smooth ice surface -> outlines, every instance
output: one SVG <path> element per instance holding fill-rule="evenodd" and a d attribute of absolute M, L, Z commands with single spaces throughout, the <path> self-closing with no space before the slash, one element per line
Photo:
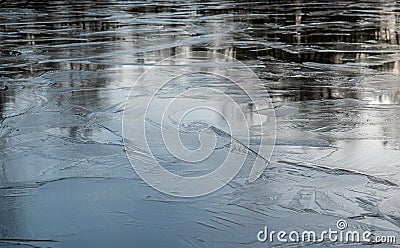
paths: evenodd
<path fill-rule="evenodd" d="M 270 247 L 265 243 L 258 243 L 256 235 L 265 225 L 274 230 L 321 230 L 334 227 L 339 219 L 346 219 L 353 230 L 371 230 L 386 235 L 396 235 L 400 240 L 400 88 L 399 3 L 395 1 L 251 1 L 60 1 L 6 1 L 0 2 L 0 247 Z M 216 51 L 239 59 L 254 70 L 268 90 L 274 104 L 277 118 L 277 138 L 275 152 L 267 169 L 257 181 L 246 185 L 241 175 L 219 191 L 204 197 L 189 199 L 176 198 L 157 192 L 142 181 L 134 172 L 126 156 L 122 141 L 121 122 L 124 105 L 132 83 L 150 66 L 169 56 L 190 51 Z M 213 169 L 216 161 L 207 160 L 202 167 L 179 167 L 154 139 L 152 148 L 158 150 L 165 167 L 187 176 L 201 174 Z M 252 110 L 241 93 L 227 84 L 204 80 L 197 83 L 224 90 L 239 101 L 251 116 Z M 182 127 L 184 139 L 210 121 L 196 116 Z M 167 99 L 174 96 L 174 91 L 195 86 L 178 83 L 162 94 Z M 222 149 L 229 143 L 222 134 L 216 145 Z M 360 246 L 326 242 L 320 245 L 355 247 Z M 204 95 L 204 100 L 217 101 L 213 96 Z M 146 158 L 138 146 L 137 157 Z M 188 142 L 189 148 L 195 149 L 198 143 Z M 300 244 L 279 244 L 275 245 L 296 247 Z M 253 130 L 253 141 L 257 143 L 257 132 Z M 149 121 L 149 129 L 156 127 Z"/>

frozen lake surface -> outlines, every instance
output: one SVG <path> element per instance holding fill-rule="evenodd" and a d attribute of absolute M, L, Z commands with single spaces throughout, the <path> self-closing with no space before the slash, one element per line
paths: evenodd
<path fill-rule="evenodd" d="M 275 230 L 323 230 L 335 227 L 338 219 L 345 219 L 352 230 L 369 230 L 381 235 L 400 235 L 400 4 L 395 1 L 230 1 L 39 1 L 5 1 L 0 2 L 0 247 L 268 247 L 272 244 L 257 242 L 257 233 L 266 226 Z M 191 51 L 214 51 L 236 58 L 252 68 L 269 92 L 275 109 L 277 130 L 276 146 L 270 163 L 259 179 L 251 183 L 243 183 L 240 176 L 221 189 L 207 196 L 183 199 L 162 194 L 144 183 L 133 170 L 124 150 L 121 123 L 125 102 L 133 82 L 152 65 L 170 56 Z M 179 172 L 190 176 L 212 169 L 213 163 L 209 161 L 201 168 L 188 168 Z M 175 89 L 193 87 L 190 81 L 165 90 L 165 98 L 172 97 Z M 361 245 L 325 242 L 318 245 L 356 247 Z M 235 89 L 224 85 L 225 91 L 244 101 Z M 173 167 L 176 161 L 164 155 L 164 165 Z M 298 247 L 299 244 L 276 243 L 275 247 Z M 221 85 L 213 84 L 214 89 L 220 89 Z M 210 95 L 208 101 L 218 101 Z M 387 247 L 378 243 L 375 247 Z"/>

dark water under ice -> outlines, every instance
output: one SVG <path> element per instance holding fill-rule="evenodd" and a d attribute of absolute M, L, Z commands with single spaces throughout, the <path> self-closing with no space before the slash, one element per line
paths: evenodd
<path fill-rule="evenodd" d="M 266 225 L 275 230 L 318 230 L 334 227 L 338 219 L 346 219 L 352 229 L 373 231 L 400 238 L 400 24 L 400 4 L 396 1 L 381 0 L 343 1 L 163 1 L 16 1 L 2 0 L 0 7 L 0 247 L 271 247 L 266 243 L 257 243 L 256 233 Z M 214 51 L 234 57 L 252 68 L 268 90 L 276 110 L 277 132 L 276 146 L 270 165 L 259 179 L 249 184 L 234 180 L 221 190 L 204 197 L 181 199 L 159 193 L 147 185 L 135 174 L 124 151 L 121 128 L 122 112 L 132 83 L 149 67 L 169 56 L 189 51 Z M 275 244 L 282 247 L 298 247 L 299 244 Z M 326 242 L 319 245 L 334 246 L 345 245 Z"/>

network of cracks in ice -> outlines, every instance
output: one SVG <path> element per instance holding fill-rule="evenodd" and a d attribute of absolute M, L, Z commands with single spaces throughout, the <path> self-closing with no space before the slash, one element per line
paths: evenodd
<path fill-rule="evenodd" d="M 273 230 L 324 230 L 335 227 L 338 219 L 346 219 L 349 230 L 371 231 L 378 235 L 394 235 L 400 238 L 400 158 L 399 3 L 395 1 L 241 1 L 66 1 L 5 1 L 0 2 L 0 247 L 109 247 L 117 245 L 122 247 L 265 247 L 271 244 L 257 242 L 257 233 L 266 226 Z M 219 52 L 242 61 L 254 71 L 268 91 L 274 106 L 277 130 L 276 146 L 267 169 L 255 182 L 246 183 L 240 175 L 223 188 L 207 196 L 183 199 L 173 197 L 157 192 L 140 179 L 132 168 L 124 150 L 121 125 L 125 101 L 135 80 L 151 66 L 165 58 L 178 54 L 193 51 Z M 207 129 L 213 135 L 217 135 L 219 152 L 232 146 L 232 139 L 211 128 L 209 119 L 205 118 L 182 125 L 182 137 L 196 148 L 197 131 Z M 183 175 L 192 176 L 212 170 L 217 162 L 208 160 L 193 168 L 176 167 L 177 161 L 167 154 L 161 164 L 171 170 L 178 169 Z M 204 85 L 210 88 L 227 88 L 228 94 L 237 97 L 238 92 L 233 88 L 216 83 Z M 327 241 L 317 245 L 359 247 L 360 244 L 342 244 Z M 147 120 L 149 138 L 157 126 Z M 296 247 L 307 244 L 285 244 L 277 242 L 273 246 Z M 247 153 L 246 147 L 238 145 L 237 152 Z M 245 107 L 249 100 L 244 97 L 241 103 Z M 169 97 L 167 87 L 164 97 Z M 244 108 L 249 114 L 254 110 Z"/>

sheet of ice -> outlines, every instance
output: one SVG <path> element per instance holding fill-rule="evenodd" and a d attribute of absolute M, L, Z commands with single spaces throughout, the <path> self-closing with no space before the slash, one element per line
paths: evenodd
<path fill-rule="evenodd" d="M 400 240 L 399 189 L 400 132 L 399 37 L 399 3 L 395 1 L 261 1 L 257 2 L 241 1 L 117 1 L 111 0 L 89 1 L 6 1 L 0 2 L 0 247 L 133 247 L 267 247 L 267 243 L 258 243 L 256 235 L 265 225 L 275 230 L 320 230 L 335 226 L 338 219 L 346 219 L 353 230 L 369 230 L 386 235 L 396 235 Z M 165 58 L 180 53 L 200 50 L 219 52 L 240 59 L 256 72 L 268 90 L 274 103 L 277 119 L 277 142 L 272 161 L 263 175 L 255 183 L 245 184 L 241 174 L 224 188 L 208 196 L 190 199 L 175 198 L 159 193 L 148 186 L 135 174 L 125 154 L 122 142 L 121 121 L 125 100 L 134 81 L 150 66 Z M 206 161 L 202 167 L 184 168 L 175 166 L 173 158 L 165 154 L 165 165 L 188 176 L 213 170 L 216 161 Z M 236 90 L 221 82 L 214 84 L 206 80 L 209 88 L 224 89 L 246 106 L 246 100 Z M 209 120 L 196 118 L 182 130 L 189 140 L 193 140 L 191 133 Z M 173 90 L 195 86 L 179 84 L 164 92 L 166 100 L 174 95 Z M 219 140 L 222 153 L 228 142 L 222 135 Z M 356 247 L 360 245 L 325 243 L 320 245 Z M 277 243 L 273 246 L 296 247 L 300 245 Z M 144 159 L 148 156 L 137 147 L 136 153 Z M 154 128 L 150 119 L 146 124 Z"/>

